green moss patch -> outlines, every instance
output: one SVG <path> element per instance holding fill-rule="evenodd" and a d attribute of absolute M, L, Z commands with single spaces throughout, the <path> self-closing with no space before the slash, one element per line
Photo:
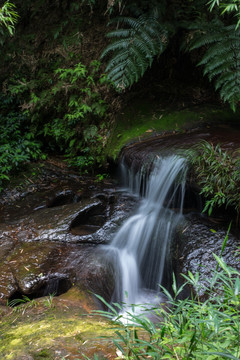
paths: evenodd
<path fill-rule="evenodd" d="M 0 344 L 0 353 L 3 359 L 8 360 L 14 360 L 24 358 L 30 355 L 34 360 L 45 359 L 83 359 L 83 354 L 91 358 L 94 353 L 104 356 L 104 354 L 113 352 L 112 346 L 108 343 L 99 338 L 102 336 L 111 336 L 113 333 L 112 324 L 98 317 L 87 314 L 80 305 L 81 301 L 76 290 L 69 295 L 71 296 L 55 298 L 47 304 L 47 298 L 40 299 L 34 307 L 22 305 L 12 310 L 3 316 L 0 323 L 1 327 Z M 74 303 L 74 296 L 76 301 Z"/>
<path fill-rule="evenodd" d="M 197 106 L 180 110 L 168 109 L 164 109 L 157 106 L 157 104 L 153 104 L 148 101 L 140 100 L 128 106 L 127 110 L 120 114 L 116 120 L 115 127 L 112 131 L 107 148 L 107 155 L 115 159 L 118 155 L 122 147 L 132 142 L 141 140 L 159 134 L 169 132 L 179 132 L 199 126 L 205 123 L 214 123 L 235 122 L 239 121 L 239 113 L 234 113 L 230 110 L 231 109 L 205 105 L 206 106 Z"/>

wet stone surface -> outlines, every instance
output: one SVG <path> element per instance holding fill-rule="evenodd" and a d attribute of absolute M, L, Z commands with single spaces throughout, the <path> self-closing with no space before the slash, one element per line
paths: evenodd
<path fill-rule="evenodd" d="M 6 304 L 7 299 L 27 295 L 32 298 L 45 295 L 51 292 L 59 295 L 69 289 L 73 284 L 87 290 L 97 293 L 110 300 L 113 289 L 113 269 L 105 259 L 104 250 L 100 245 L 109 243 L 119 227 L 136 206 L 137 199 L 119 190 L 114 181 L 108 180 L 97 182 L 90 178 L 80 177 L 74 173 L 70 173 L 68 168 L 60 162 L 51 161 L 43 165 L 39 164 L 39 173 L 34 179 L 29 175 L 24 175 L 24 185 L 18 184 L 2 193 L 0 199 L 0 304 Z M 203 279 L 211 277 L 211 272 L 216 266 L 212 253 L 219 255 L 227 229 L 216 229 L 213 225 L 198 217 L 187 217 L 186 224 L 180 232 L 179 237 L 177 265 L 177 272 L 183 273 L 200 271 Z M 240 130 L 221 127 L 217 129 L 205 127 L 191 132 L 187 131 L 183 134 L 160 136 L 126 147 L 123 152 L 126 162 L 133 165 L 137 171 L 139 166 L 145 163 L 151 163 L 152 158 L 163 151 L 172 153 L 175 148 L 191 146 L 203 138 L 214 143 L 222 142 L 225 148 L 234 151 L 240 147 Z M 235 250 L 239 243 L 239 239 L 230 235 L 224 254 L 224 258 L 228 264 L 239 269 L 239 260 L 235 255 Z M 197 208 L 198 204 L 192 204 L 193 193 L 192 189 L 188 194 L 187 208 Z M 211 227 L 217 232 L 212 232 Z"/>
<path fill-rule="evenodd" d="M 178 258 L 179 262 L 178 266 L 180 271 L 187 276 L 189 271 L 195 274 L 199 271 L 200 277 L 199 285 L 202 286 L 207 285 L 208 281 L 212 276 L 217 266 L 217 262 L 215 259 L 213 253 L 220 257 L 223 243 L 226 236 L 228 228 L 212 223 L 206 218 L 199 215 L 187 215 L 185 223 L 179 232 L 178 253 Z M 227 265 L 236 269 L 240 272 L 240 254 L 239 250 L 240 246 L 240 240 L 239 236 L 230 233 L 224 250 L 222 256 Z M 204 289 L 199 293 L 204 295 Z"/>
<path fill-rule="evenodd" d="M 225 125 L 219 126 L 209 126 L 207 124 L 196 129 L 184 130 L 186 131 L 177 134 L 173 133 L 164 135 L 155 136 L 151 138 L 128 145 L 123 148 L 121 154 L 128 166 L 134 168 L 137 172 L 142 166 L 145 163 L 147 167 L 151 166 L 153 158 L 158 154 L 170 154 L 179 149 L 188 149 L 202 140 L 210 141 L 214 145 L 220 143 L 223 149 L 233 152 L 237 151 L 240 147 L 240 127 L 230 126 Z"/>
<path fill-rule="evenodd" d="M 135 206 L 136 199 L 117 190 L 114 182 L 109 180 L 98 183 L 90 178 L 79 178 L 69 175 L 66 171 L 55 167 L 50 171 L 52 165 L 48 165 L 47 174 L 41 178 L 40 183 L 30 185 L 30 190 L 22 189 L 5 192 L 1 198 L 0 207 L 0 304 L 6 304 L 7 299 L 19 298 L 24 295 L 34 298 L 52 293 L 59 295 L 65 292 L 74 285 L 101 295 L 110 300 L 114 285 L 112 271 L 107 262 L 103 260 L 103 251 L 99 248 L 100 244 L 108 243 L 118 228 Z M 10 197 L 7 202 L 7 193 Z"/>

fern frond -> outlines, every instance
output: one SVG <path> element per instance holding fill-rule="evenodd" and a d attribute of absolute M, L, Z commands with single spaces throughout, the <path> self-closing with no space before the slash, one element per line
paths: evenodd
<path fill-rule="evenodd" d="M 110 52 L 115 52 L 119 50 L 121 50 L 121 51 L 129 48 L 129 43 L 124 39 L 120 39 L 122 40 L 117 40 L 113 43 L 107 46 L 105 50 L 103 52 L 101 56 L 102 58 L 106 56 Z"/>
<path fill-rule="evenodd" d="M 210 81 L 217 76 L 222 74 L 225 70 L 227 65 L 227 67 L 229 67 L 231 66 L 232 58 L 230 60 L 226 59 L 222 59 L 217 65 L 216 62 L 212 64 L 212 63 L 207 64 L 205 67 L 204 71 L 204 75 L 208 75 Z"/>
<path fill-rule="evenodd" d="M 225 26 L 220 22 L 215 22 L 213 27 L 211 23 L 205 26 L 204 33 L 199 31 L 195 33 L 195 36 L 190 43 L 188 47 L 191 50 L 201 47 L 205 48 L 205 52 L 201 60 L 198 65 L 204 66 L 204 75 L 207 75 L 210 81 L 214 80 L 216 90 L 218 90 L 223 101 L 228 102 L 233 110 L 235 109 L 237 104 L 240 100 L 240 29 L 236 29 L 235 25 Z"/>
<path fill-rule="evenodd" d="M 130 36 L 130 35 L 132 31 L 131 29 L 118 29 L 113 31 L 112 31 L 107 34 L 106 36 L 109 38 L 119 38 L 126 37 Z"/>
<path fill-rule="evenodd" d="M 142 15 L 137 18 L 133 17 L 119 16 L 112 19 L 109 23 L 110 24 L 116 23 L 119 24 L 124 24 L 124 26 L 129 26 L 130 29 L 136 29 L 142 25 Z M 108 34 L 107 35 L 108 37 Z"/>
<path fill-rule="evenodd" d="M 112 43 L 107 46 L 103 52 L 101 58 L 108 56 L 111 57 L 106 67 L 106 71 L 110 80 L 114 83 L 116 87 L 120 90 L 124 89 L 130 86 L 140 78 L 151 65 L 155 56 L 163 52 L 167 45 L 169 37 L 169 32 L 166 24 L 160 24 L 157 11 L 152 11 L 151 13 L 142 15 L 136 18 L 132 17 L 120 17 L 113 19 L 111 23 L 116 23 L 121 24 L 122 28 L 112 31 L 106 35 L 113 40 Z"/>
<path fill-rule="evenodd" d="M 191 51 L 199 48 L 205 46 L 207 46 L 219 40 L 220 42 L 222 39 L 222 35 L 220 29 L 222 29 L 223 25 L 223 23 L 219 21 L 214 21 L 210 23 L 212 24 L 205 24 L 199 23 L 193 24 L 190 28 L 189 26 L 189 30 L 192 30 L 193 37 L 187 47 L 188 51 Z"/>
<path fill-rule="evenodd" d="M 217 44 L 213 44 L 205 53 L 204 57 L 203 58 L 199 63 L 198 65 L 205 65 L 212 61 L 214 59 L 215 61 L 215 58 L 221 59 L 223 55 L 224 56 L 230 56 L 232 59 L 233 55 L 233 48 L 232 48 L 230 43 L 229 40 L 225 43 L 224 42 L 222 43 L 218 42 Z"/>

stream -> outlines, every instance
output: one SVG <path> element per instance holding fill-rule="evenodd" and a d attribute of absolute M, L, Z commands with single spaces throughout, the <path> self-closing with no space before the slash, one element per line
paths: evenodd
<path fill-rule="evenodd" d="M 182 146 L 188 148 L 201 139 L 214 139 L 215 144 L 220 138 L 225 149 L 237 149 L 240 145 L 240 134 L 234 129 L 228 130 L 224 127 L 219 129 L 203 129 L 188 133 L 160 136 L 130 145 L 124 149 L 120 163 L 123 182 L 122 189 L 114 179 L 106 179 L 101 182 L 71 172 L 60 162 L 51 160 L 39 166 L 40 172 L 38 177 L 33 180 L 26 174 L 26 185 L 7 190 L 1 194 L 0 203 L 0 305 L 6 305 L 7 301 L 27 296 L 32 299 L 54 293 L 58 296 L 77 286 L 88 294 L 90 291 L 103 297 L 109 302 L 123 303 L 126 308 L 133 304 L 161 302 L 160 285 L 170 288 L 172 280 L 172 272 L 176 274 L 200 271 L 200 282 L 210 277 L 215 265 L 212 253 L 220 254 L 222 244 L 229 224 L 225 213 L 219 218 L 209 218 L 199 212 L 201 202 L 196 190 L 189 187 L 189 182 L 186 176 L 186 162 L 184 158 L 175 155 L 175 149 Z M 237 235 L 230 234 L 223 256 L 227 264 L 239 269 L 239 259 L 235 253 L 240 241 Z"/>
<path fill-rule="evenodd" d="M 136 304 L 154 303 L 159 300 L 160 288 L 164 276 L 171 280 L 171 262 L 170 247 L 177 225 L 183 218 L 182 212 L 184 196 L 186 168 L 186 160 L 175 155 L 166 157 L 158 157 L 154 162 L 153 169 L 148 179 L 144 185 L 144 174 L 142 171 L 134 175 L 130 172 L 130 177 L 128 183 L 132 184 L 131 192 L 136 189 L 135 182 L 142 185 L 144 189 L 143 197 L 137 210 L 120 228 L 107 248 L 110 256 L 114 261 L 115 275 L 115 290 L 113 296 L 113 301 L 119 303 L 126 303 L 127 305 Z"/>

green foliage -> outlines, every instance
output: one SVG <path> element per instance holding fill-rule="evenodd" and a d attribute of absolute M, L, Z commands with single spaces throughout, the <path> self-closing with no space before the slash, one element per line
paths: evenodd
<path fill-rule="evenodd" d="M 208 7 L 203 0 L 185 2 L 176 0 L 168 3 L 163 2 L 165 9 L 164 17 L 159 9 L 159 4 L 152 0 L 147 6 L 144 1 L 137 4 L 130 1 L 126 7 L 123 6 L 121 12 L 129 13 L 131 8 L 137 8 L 137 15 L 131 17 L 123 15 L 113 19 L 110 24 L 116 23 L 116 30 L 106 34 L 112 41 L 103 52 L 102 57 L 108 57 L 108 63 L 106 68 L 109 78 L 114 84 L 118 90 L 123 90 L 139 80 L 156 57 L 160 56 L 168 45 L 173 35 L 179 31 L 180 49 L 184 47 L 185 40 L 189 52 L 201 48 L 198 57 L 203 56 L 198 64 L 204 66 L 204 74 L 208 76 L 209 80 L 214 82 L 216 91 L 220 91 L 220 97 L 224 102 L 228 102 L 234 111 L 240 100 L 240 69 L 239 65 L 240 59 L 240 36 L 239 20 L 236 25 L 235 18 L 231 19 L 222 17 L 222 22 L 216 11 L 209 15 L 208 9 L 212 10 L 217 4 L 225 15 L 234 13 L 239 18 L 240 0 L 225 2 L 217 0 L 211 0 Z"/>
<path fill-rule="evenodd" d="M 67 91 L 67 97 L 63 100 L 68 102 L 66 107 L 63 103 L 61 109 L 62 117 L 53 119 L 53 123 L 46 124 L 44 128 L 44 135 L 50 135 L 54 137 L 61 150 L 65 149 L 66 155 L 70 164 L 76 166 L 81 170 L 86 169 L 93 165 L 100 164 L 102 160 L 101 153 L 102 149 L 105 123 L 100 124 L 100 120 L 103 119 L 107 109 L 107 105 L 101 97 L 96 87 L 96 82 L 102 85 L 107 83 L 107 78 L 103 75 L 98 75 L 100 63 L 96 61 L 92 61 L 90 73 L 86 66 L 81 63 L 76 64 L 73 68 L 63 69 L 57 69 L 55 73 L 58 76 L 59 80 L 52 90 L 54 97 L 59 99 L 59 95 Z"/>
<path fill-rule="evenodd" d="M 0 114 L 0 192 L 2 189 L 4 183 L 10 179 L 10 175 L 20 169 L 23 165 L 31 160 L 36 160 L 40 158 L 45 158 L 45 157 L 41 150 L 41 144 L 34 138 L 34 134 L 31 130 L 28 124 L 27 116 L 16 111 L 12 111 L 6 114 Z M 3 105 L 1 109 L 3 112 Z"/>
<path fill-rule="evenodd" d="M 7 306 L 11 307 L 13 308 L 13 312 L 20 313 L 23 315 L 24 315 L 27 309 L 34 308 L 38 306 L 39 304 L 36 300 L 32 299 L 25 295 L 23 295 L 22 298 L 14 299 L 10 301 L 7 302 Z"/>
<path fill-rule="evenodd" d="M 54 306 L 55 306 L 53 302 L 54 296 L 57 294 L 53 293 L 52 294 L 48 294 L 50 295 L 48 296 L 43 299 L 43 302 L 44 306 L 50 309 L 54 308 Z"/>
<path fill-rule="evenodd" d="M 239 90 L 240 86 L 240 70 L 239 66 L 240 58 L 240 28 L 235 29 L 235 25 L 224 26 L 222 22 L 218 21 L 213 21 L 196 31 L 195 31 L 193 39 L 189 42 L 189 50 L 194 50 L 202 47 L 206 50 L 201 60 L 198 65 L 204 66 L 204 75 L 208 75 L 209 81 L 214 81 L 215 89 L 220 91 L 220 95 L 224 102 L 229 102 L 231 108 L 235 111 L 237 103 L 240 101 L 240 94 Z"/>
<path fill-rule="evenodd" d="M 208 3 L 211 12 L 214 8 L 218 7 L 221 11 L 221 15 L 228 14 L 232 14 L 238 18 L 238 21 L 236 27 L 238 28 L 240 24 L 240 1 L 238 0 L 229 0 L 225 1 L 219 0 L 210 0 Z"/>
<path fill-rule="evenodd" d="M 131 310 L 123 315 L 117 313 L 113 306 L 109 305 L 109 312 L 100 311 L 96 312 L 108 318 L 114 317 L 116 337 L 112 340 L 117 349 L 119 357 L 125 359 L 145 359 L 149 358 L 157 360 L 164 359 L 201 359 L 205 360 L 230 359 L 238 360 L 240 356 L 240 315 L 239 311 L 240 301 L 240 273 L 236 270 L 227 266 L 223 259 L 215 255 L 214 256 L 221 270 L 215 271 L 202 290 L 208 295 L 207 300 L 201 302 L 199 292 L 199 273 L 194 276 L 191 272 L 185 277 L 186 281 L 179 289 L 174 278 L 172 289 L 173 295 L 163 288 L 168 300 L 163 306 L 151 310 L 152 316 L 159 321 L 152 322 L 145 314 L 150 310 L 146 309 L 144 314 L 136 315 L 136 308 L 134 304 Z M 195 287 L 195 295 L 183 300 L 177 299 L 185 286 Z M 125 317 L 124 325 L 120 324 L 123 317 Z M 144 304 L 140 307 L 144 309 Z"/>
<path fill-rule="evenodd" d="M 7 306 L 13 308 L 13 312 L 21 313 L 23 316 L 27 309 L 38 307 L 40 306 L 40 304 L 37 300 L 29 298 L 28 296 L 24 295 L 22 295 L 22 298 L 18 298 L 8 301 L 7 302 Z M 43 298 L 42 303 L 45 307 L 49 309 L 49 310 L 54 308 L 55 304 L 54 306 L 53 300 L 55 295 L 55 293 L 47 295 Z"/>
<path fill-rule="evenodd" d="M 15 27 L 15 25 L 18 19 L 18 15 L 16 11 L 15 10 L 15 5 L 7 0 L 0 9 L 0 29 L 1 31 L 1 26 L 7 27 L 6 28 L 10 34 L 11 35 L 13 35 Z"/>
<path fill-rule="evenodd" d="M 54 72 L 52 79 L 47 73 L 43 72 L 40 76 L 41 81 L 27 81 L 24 79 L 14 81 L 8 88 L 11 93 L 20 96 L 24 98 L 29 97 L 29 102 L 24 105 L 34 124 L 35 132 L 40 136 L 47 139 L 48 145 L 51 149 L 60 150 L 66 157 L 70 166 L 75 166 L 82 171 L 86 171 L 91 167 L 99 165 L 103 162 L 103 147 L 106 141 L 106 124 L 105 119 L 107 108 L 107 104 L 102 98 L 99 88 L 106 88 L 108 81 L 105 75 L 100 74 L 100 62 L 96 61 L 92 61 L 89 68 L 79 62 L 71 67 L 65 68 L 57 68 Z M 42 119 L 42 115 L 51 113 L 51 118 L 47 121 Z M 52 85 L 47 91 L 44 86 L 48 80 Z"/>
<path fill-rule="evenodd" d="M 202 141 L 202 142 L 189 151 L 187 152 L 189 160 L 190 160 L 194 174 L 198 183 L 201 188 L 201 192 L 207 199 L 205 207 L 203 211 L 207 211 L 210 216 L 214 208 L 222 206 L 227 207 L 231 206 L 235 208 L 238 215 L 240 211 L 240 159 L 238 155 L 234 157 L 226 151 L 223 151 L 220 144 L 214 146 L 206 141 Z"/>
<path fill-rule="evenodd" d="M 12 307 L 14 307 L 18 305 L 27 303 L 31 302 L 31 299 L 25 295 L 22 296 L 24 297 L 12 300 L 7 303 L 7 306 Z"/>
<path fill-rule="evenodd" d="M 123 90 L 139 80 L 139 79 L 152 64 L 154 57 L 161 54 L 165 49 L 168 43 L 169 33 L 167 25 L 159 22 L 159 16 L 160 16 L 157 6 L 151 12 L 135 17 L 118 17 L 113 19 L 110 23 L 122 24 L 123 27 L 108 33 L 107 36 L 113 40 L 102 53 L 102 57 L 107 57 L 111 52 L 112 56 L 106 68 L 109 78 L 114 84 L 119 91 Z"/>

